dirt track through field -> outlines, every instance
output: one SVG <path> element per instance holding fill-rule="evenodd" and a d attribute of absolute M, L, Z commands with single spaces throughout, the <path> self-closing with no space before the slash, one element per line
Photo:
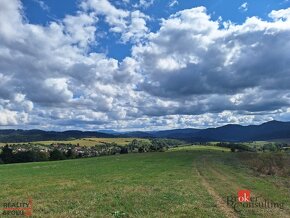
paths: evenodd
<path fill-rule="evenodd" d="M 211 167 L 207 170 L 210 170 L 213 175 L 214 175 L 221 180 L 228 186 L 234 187 L 232 188 L 236 190 L 237 190 L 245 188 L 246 190 L 246 187 L 239 186 L 237 183 L 231 182 L 233 183 L 228 183 L 229 179 L 229 175 L 225 175 L 224 173 L 219 170 L 215 169 L 212 167 Z M 290 217 L 290 215 L 286 212 L 278 208 L 273 208 L 272 207 L 271 212 L 275 211 L 275 217 L 288 218 Z M 263 201 L 267 200 L 260 196 L 261 195 L 257 196 L 256 195 L 252 193 L 251 196 L 252 197 L 259 197 Z M 274 217 L 270 214 L 265 214 L 267 213 L 263 214 L 264 217 Z M 206 161 L 205 159 L 204 161 Z"/>
<path fill-rule="evenodd" d="M 235 212 L 233 208 L 228 206 L 209 183 L 208 183 L 206 178 L 205 177 L 199 169 L 197 169 L 197 175 L 201 178 L 202 184 L 207 189 L 209 194 L 213 197 L 216 202 L 219 209 L 223 212 L 226 217 L 239 217 L 239 214 Z M 212 164 L 207 158 L 208 157 L 204 157 L 200 160 L 203 164 L 203 166 L 210 166 L 212 167 L 207 167 L 206 170 L 210 171 L 215 177 L 222 181 L 227 187 L 231 187 L 233 191 L 234 190 L 238 190 L 242 188 L 243 187 L 234 181 L 233 181 L 229 183 L 229 175 L 225 175 L 223 172 L 216 168 Z M 289 214 L 286 212 L 278 208 L 272 208 L 270 213 L 268 215 L 267 211 L 265 211 L 261 214 L 260 215 L 264 217 L 280 217 L 290 218 Z M 253 194 L 250 195 L 253 197 L 258 197 Z M 259 197 L 260 199 L 265 200 L 260 195 Z M 273 211 L 275 215 L 276 216 L 273 216 Z"/>
<path fill-rule="evenodd" d="M 208 192 L 212 197 L 216 203 L 216 204 L 219 209 L 226 217 L 231 218 L 237 218 L 239 217 L 236 213 L 231 207 L 227 206 L 227 205 L 220 196 L 216 193 L 214 189 L 206 180 L 199 170 L 197 168 L 197 174 L 201 179 L 202 184 Z"/>

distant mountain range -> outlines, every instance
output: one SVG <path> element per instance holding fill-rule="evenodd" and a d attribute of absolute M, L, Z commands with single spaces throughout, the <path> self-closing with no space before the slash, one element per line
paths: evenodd
<path fill-rule="evenodd" d="M 285 138 L 290 138 L 290 122 L 272 121 L 257 125 L 242 126 L 235 124 L 231 124 L 215 128 L 199 129 L 188 128 L 186 129 L 178 129 L 158 131 L 143 131 L 127 132 L 125 133 L 112 130 L 90 131 L 78 131 L 78 130 L 59 132 L 54 131 L 32 130 L 0 130 L 0 142 L 24 142 L 50 140 L 66 140 L 76 138 L 93 137 L 102 138 L 125 137 L 157 138 L 168 138 L 184 140 L 193 142 L 196 141 L 231 141 L 235 142 L 242 141 L 246 141 L 269 140 Z"/>
<path fill-rule="evenodd" d="M 112 138 L 117 136 L 109 134 L 108 134 L 100 132 L 90 131 L 81 131 L 75 130 L 60 132 L 53 131 L 33 130 L 17 130 L 9 129 L 7 130 L 0 130 L 0 142 L 4 143 L 23 142 L 43 141 L 52 140 L 66 140 L 73 139 L 90 137 L 103 138 Z"/>
<path fill-rule="evenodd" d="M 255 125 L 243 126 L 235 124 L 231 124 L 215 128 L 199 129 L 188 128 L 186 129 L 177 129 L 161 131 L 147 132 L 136 132 L 126 133 L 125 136 L 138 137 L 148 137 L 167 138 L 180 139 L 190 141 L 247 141 L 268 140 L 286 138 L 290 138 L 290 122 L 283 122 L 274 120 L 274 121 L 267 122 L 260 125 Z"/>

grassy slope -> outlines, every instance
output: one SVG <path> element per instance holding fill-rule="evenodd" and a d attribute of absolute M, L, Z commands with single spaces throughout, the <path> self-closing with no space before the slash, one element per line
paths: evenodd
<path fill-rule="evenodd" d="M 253 210 L 244 210 L 240 213 L 233 214 L 236 216 L 257 217 L 286 217 L 289 212 L 289 190 L 287 190 L 287 178 L 263 177 L 256 176 L 253 172 L 240 165 L 233 153 L 196 147 L 197 148 L 184 148 L 170 152 L 160 153 L 134 154 L 63 161 L 6 165 L 0 165 L 0 182 L 1 186 L 0 195 L 0 203 L 10 200 L 17 200 L 22 201 L 32 196 L 34 203 L 34 217 L 112 217 L 113 212 L 122 211 L 131 217 L 225 217 L 224 213 L 230 210 L 223 202 L 219 203 L 213 193 L 208 191 L 210 189 L 224 200 L 227 195 L 236 195 L 237 189 L 248 188 L 256 195 L 260 195 L 268 199 L 285 202 L 287 207 L 284 211 L 259 209 Z"/>
<path fill-rule="evenodd" d="M 115 142 L 116 143 L 119 145 L 124 145 L 129 144 L 132 140 L 136 139 L 141 140 L 147 140 L 149 139 L 131 138 L 84 138 L 80 139 L 71 140 L 63 141 L 45 141 L 31 142 L 31 144 L 38 144 L 49 145 L 55 143 L 65 143 L 78 144 L 81 146 L 95 146 L 96 144 L 100 144 L 104 142 L 109 143 Z M 27 143 L 7 143 L 10 144 L 29 144 Z M 0 147 L 6 145 L 6 143 L 0 143 Z"/>

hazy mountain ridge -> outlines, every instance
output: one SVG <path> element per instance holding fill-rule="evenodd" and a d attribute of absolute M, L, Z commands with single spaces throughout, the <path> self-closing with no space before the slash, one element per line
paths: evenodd
<path fill-rule="evenodd" d="M 10 129 L 8 130 L 0 130 L 0 142 L 6 143 L 21 142 L 43 141 L 50 140 L 66 140 L 74 138 L 96 137 L 99 138 L 112 138 L 117 137 L 114 135 L 92 131 L 84 131 L 72 130 L 60 132 L 55 131 L 33 130 L 16 130 Z"/>
<path fill-rule="evenodd" d="M 243 126 L 236 124 L 230 124 L 223 126 L 215 128 L 199 129 L 181 129 L 171 130 L 152 132 L 151 135 L 153 137 L 168 138 L 182 139 L 190 141 L 247 141 L 264 140 L 268 140 L 282 138 L 290 138 L 290 122 L 272 121 L 259 125 L 255 125 Z M 130 132 L 125 135 L 130 136 Z M 144 137 L 148 135 L 148 131 Z"/>
<path fill-rule="evenodd" d="M 156 131 L 137 131 L 124 133 L 111 130 L 109 131 L 83 131 L 73 130 L 60 132 L 54 131 L 32 130 L 15 130 L 11 129 L 5 130 L 0 130 L 0 142 L 27 142 L 32 141 L 55 140 L 65 140 L 73 138 L 79 138 L 92 137 L 103 138 L 126 137 L 155 138 L 167 138 L 180 139 L 190 141 L 249 141 L 266 140 L 286 138 L 290 138 L 290 122 L 272 121 L 257 125 L 242 126 L 237 124 L 230 124 L 216 128 L 198 129 L 191 128 Z"/>

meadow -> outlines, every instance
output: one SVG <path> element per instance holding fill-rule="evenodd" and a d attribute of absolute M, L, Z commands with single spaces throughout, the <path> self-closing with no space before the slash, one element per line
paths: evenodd
<path fill-rule="evenodd" d="M 26 201 L 30 196 L 33 200 L 33 217 L 54 217 L 58 218 L 75 217 L 146 217 L 150 218 L 159 217 L 269 217 L 288 218 L 290 213 L 289 175 L 285 176 L 261 175 L 244 163 L 240 157 L 241 153 L 231 153 L 228 149 L 209 146 L 191 146 L 172 149 L 166 152 L 142 153 L 108 156 L 61 161 L 0 165 L 1 204 L 8 201 Z M 252 195 L 264 200 L 283 203 L 283 209 L 277 208 L 239 208 L 239 211 L 235 211 L 232 206 L 227 204 L 227 196 L 237 196 L 237 191 L 241 189 L 250 189 Z"/>
<path fill-rule="evenodd" d="M 0 146 L 3 146 L 7 144 L 9 145 L 16 144 L 22 144 L 43 145 L 48 145 L 60 143 L 61 144 L 70 144 L 84 146 L 93 146 L 105 143 L 116 143 L 119 145 L 126 145 L 128 144 L 135 139 L 146 141 L 148 141 L 148 139 L 132 138 L 82 138 L 80 139 L 67 140 L 63 140 L 53 141 L 54 140 L 48 141 L 37 141 L 33 142 L 7 143 L 0 143 Z"/>

